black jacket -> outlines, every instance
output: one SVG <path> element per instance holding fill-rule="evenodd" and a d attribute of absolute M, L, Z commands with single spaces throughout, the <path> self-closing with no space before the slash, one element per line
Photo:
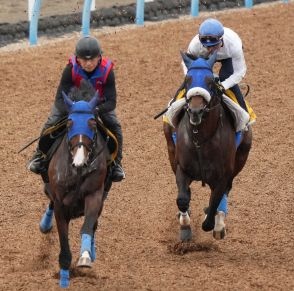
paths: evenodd
<path fill-rule="evenodd" d="M 103 88 L 104 97 L 105 101 L 103 104 L 98 105 L 99 113 L 103 114 L 113 110 L 116 108 L 116 93 L 115 76 L 112 68 L 108 76 L 105 84 Z M 55 99 L 55 107 L 62 112 L 66 112 L 66 108 L 63 100 L 62 91 L 63 91 L 67 94 L 70 92 L 71 88 L 75 85 L 72 79 L 72 64 L 69 63 L 65 68 L 62 75 L 57 91 Z M 91 73 L 88 73 L 89 78 L 91 75 Z"/>

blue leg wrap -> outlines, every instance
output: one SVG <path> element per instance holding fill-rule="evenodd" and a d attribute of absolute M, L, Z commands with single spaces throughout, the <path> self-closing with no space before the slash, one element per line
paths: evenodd
<path fill-rule="evenodd" d="M 82 234 L 81 243 L 81 255 L 82 255 L 84 251 L 88 251 L 91 257 L 91 245 L 92 237 L 90 235 L 86 234 Z"/>
<path fill-rule="evenodd" d="M 227 193 L 224 193 L 224 194 L 220 203 L 217 209 L 217 211 L 221 211 L 225 213 L 226 216 L 228 212 L 227 197 L 228 199 Z"/>
<path fill-rule="evenodd" d="M 96 259 L 96 255 L 95 240 L 95 235 L 94 235 L 91 241 L 91 258 L 92 262 Z"/>
<path fill-rule="evenodd" d="M 172 138 L 175 145 L 176 143 L 176 132 L 173 132 L 172 134 Z"/>
<path fill-rule="evenodd" d="M 61 269 L 60 272 L 60 280 L 59 284 L 61 288 L 65 288 L 69 287 L 69 281 L 70 283 L 69 276 L 69 270 Z"/>
<path fill-rule="evenodd" d="M 52 227 L 52 220 L 54 212 L 52 208 L 51 210 L 48 206 L 41 220 L 40 224 L 40 228 L 45 232 L 51 229 Z"/>
<path fill-rule="evenodd" d="M 235 133 L 235 138 L 236 148 L 238 148 L 241 142 L 242 134 L 242 133 L 243 132 L 239 131 Z"/>

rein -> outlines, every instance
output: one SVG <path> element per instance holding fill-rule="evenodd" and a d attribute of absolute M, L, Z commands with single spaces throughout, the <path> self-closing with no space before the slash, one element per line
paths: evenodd
<path fill-rule="evenodd" d="M 203 145 L 214 137 L 220 125 L 223 126 L 222 118 L 223 116 L 221 110 L 218 116 L 217 124 L 213 133 L 210 137 L 207 138 L 200 144 L 196 137 L 199 132 L 197 128 L 198 125 L 194 125 L 190 123 L 192 127 L 192 141 L 195 146 L 197 157 L 199 162 L 199 166 L 201 174 L 201 180 L 203 188 L 205 185 L 205 181 L 204 183 L 205 177 L 205 172 L 202 165 L 203 165 L 203 157 L 201 149 L 202 144 Z M 215 105 L 209 108 L 207 107 L 203 108 L 204 113 L 208 113 L 214 110 L 220 106 L 221 106 L 221 101 L 218 97 L 219 102 Z M 188 112 L 189 107 L 188 106 L 187 113 L 189 117 L 189 110 Z"/>

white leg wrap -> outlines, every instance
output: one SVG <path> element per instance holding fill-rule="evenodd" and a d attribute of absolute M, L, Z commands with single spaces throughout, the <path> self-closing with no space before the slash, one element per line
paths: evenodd
<path fill-rule="evenodd" d="M 221 231 L 224 227 L 225 229 L 225 213 L 221 211 L 218 211 L 215 217 L 215 224 L 214 231 Z"/>
<path fill-rule="evenodd" d="M 90 255 L 88 251 L 85 251 L 83 252 L 81 257 L 84 258 L 89 258 L 90 260 Z"/>
<path fill-rule="evenodd" d="M 179 222 L 180 220 L 180 225 L 184 226 L 185 225 L 190 225 L 190 218 L 188 212 L 181 212 L 180 210 L 180 215 Z"/>

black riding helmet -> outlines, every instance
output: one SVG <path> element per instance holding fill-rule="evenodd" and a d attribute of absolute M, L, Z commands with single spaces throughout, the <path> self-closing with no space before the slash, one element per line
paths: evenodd
<path fill-rule="evenodd" d="M 82 59 L 92 59 L 102 54 L 102 52 L 99 44 L 96 38 L 89 36 L 87 36 L 82 38 L 77 42 L 76 46 L 76 50 L 75 52 L 76 56 Z"/>

